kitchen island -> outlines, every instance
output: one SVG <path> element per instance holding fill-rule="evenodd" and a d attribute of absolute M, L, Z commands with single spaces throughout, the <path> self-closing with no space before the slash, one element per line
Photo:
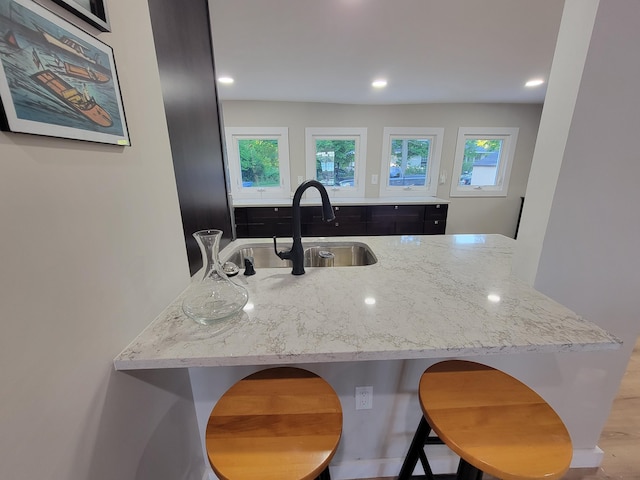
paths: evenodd
<path fill-rule="evenodd" d="M 446 235 L 435 236 L 342 237 L 338 239 L 303 239 L 303 244 L 310 245 L 315 241 L 356 242 L 367 243 L 377 257 L 377 263 L 366 266 L 324 268 L 307 268 L 306 275 L 294 276 L 285 268 L 258 268 L 255 276 L 238 275 L 232 280 L 245 286 L 249 293 L 249 302 L 242 313 L 218 326 L 204 326 L 196 323 L 181 312 L 181 297 L 177 299 L 114 360 L 117 370 L 157 368 L 198 367 L 434 358 L 506 353 L 583 351 L 618 348 L 619 341 L 602 329 L 530 287 L 511 275 L 511 259 L 515 241 L 500 235 Z M 256 238 L 233 241 L 219 256 L 223 261 L 231 249 L 239 245 L 256 244 Z M 279 240 L 279 249 L 285 248 L 287 242 Z"/>
<path fill-rule="evenodd" d="M 617 338 L 511 275 L 511 261 L 516 241 L 500 235 L 446 235 L 442 236 L 390 236 L 302 239 L 305 246 L 320 242 L 357 242 L 367 244 L 378 258 L 374 265 L 341 267 L 306 267 L 305 275 L 293 276 L 290 268 L 256 268 L 256 275 L 246 277 L 241 273 L 232 280 L 248 288 L 249 302 L 242 313 L 218 326 L 203 326 L 190 319 L 181 311 L 181 297 L 168 306 L 114 361 L 117 370 L 188 368 L 202 447 L 209 413 L 222 394 L 239 379 L 268 365 L 295 364 L 324 377 L 338 393 L 344 410 L 343 435 L 331 466 L 333 480 L 396 476 L 421 414 L 416 391 L 421 373 L 440 358 L 467 358 L 499 368 L 529 384 L 556 408 L 572 434 L 579 429 L 586 410 L 562 403 L 568 390 L 586 392 L 581 398 L 592 396 L 593 381 L 603 374 L 597 369 L 586 369 L 577 376 L 563 365 L 563 359 L 591 355 L 603 355 L 621 345 Z M 435 473 L 455 472 L 457 458 L 440 445 L 430 455 Z M 574 444 L 574 466 L 597 466 L 603 451 Z M 373 386 L 373 410 L 355 410 L 355 386 Z M 232 249 L 261 242 L 272 245 L 272 239 L 243 239 L 232 242 L 219 255 L 224 261 Z M 287 247 L 286 239 L 278 239 L 279 251 Z"/>

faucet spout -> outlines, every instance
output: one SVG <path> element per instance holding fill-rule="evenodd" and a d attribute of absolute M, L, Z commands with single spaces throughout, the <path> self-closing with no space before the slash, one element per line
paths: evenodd
<path fill-rule="evenodd" d="M 307 180 L 299 185 L 294 195 L 292 209 L 293 244 L 291 250 L 287 251 L 278 252 L 276 247 L 276 254 L 282 259 L 287 259 L 292 261 L 293 264 L 292 275 L 301 275 L 305 273 L 304 266 L 304 252 L 301 240 L 301 211 L 300 202 L 303 194 L 309 187 L 315 187 L 320 193 L 322 201 L 323 219 L 326 223 L 336 219 L 329 198 L 328 194 L 324 186 L 316 180 Z M 274 236 L 274 249 L 276 240 Z"/>

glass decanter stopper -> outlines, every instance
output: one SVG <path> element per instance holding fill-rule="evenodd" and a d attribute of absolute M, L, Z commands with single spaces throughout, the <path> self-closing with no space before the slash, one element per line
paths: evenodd
<path fill-rule="evenodd" d="M 190 285 L 182 305 L 184 313 L 200 324 L 208 325 L 231 316 L 240 311 L 246 304 L 248 300 L 248 293 L 245 288 L 234 283 L 225 274 L 218 257 L 220 239 L 223 231 L 217 230 L 202 230 L 192 234 L 199 246 L 203 260 L 203 268 L 199 273 L 201 278 Z"/>

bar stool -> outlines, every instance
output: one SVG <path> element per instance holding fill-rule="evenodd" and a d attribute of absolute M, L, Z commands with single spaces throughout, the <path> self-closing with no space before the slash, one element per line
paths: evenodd
<path fill-rule="evenodd" d="M 234 384 L 220 399 L 213 408 L 207 425 L 205 443 L 211 467 L 220 479 L 227 480 L 259 479 L 264 480 L 330 480 L 328 465 L 336 451 L 342 433 L 342 411 L 339 399 L 332 387 L 316 374 L 299 368 L 279 367 L 264 370 L 248 376 Z"/>
<path fill-rule="evenodd" d="M 408 452 L 398 478 L 404 480 L 411 477 L 418 460 L 422 463 L 427 479 L 448 478 L 480 480 L 484 472 L 503 480 L 530 480 L 537 479 L 552 480 L 561 478 L 569 468 L 572 457 L 572 446 L 570 436 L 563 422 L 551 407 L 536 393 L 518 380 L 494 368 L 469 361 L 452 360 L 438 363 L 427 369 L 422 375 L 419 386 L 419 397 L 423 415 Z M 461 458 L 456 476 L 433 475 L 424 450 L 425 444 L 444 443 Z M 438 437 L 429 436 L 432 428 Z"/>

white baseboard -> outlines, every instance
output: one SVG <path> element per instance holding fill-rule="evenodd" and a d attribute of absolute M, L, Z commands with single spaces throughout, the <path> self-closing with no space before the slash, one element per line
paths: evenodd
<path fill-rule="evenodd" d="M 571 465 L 572 468 L 584 468 L 597 467 L 601 465 L 604 456 L 604 452 L 597 445 L 594 449 L 574 449 L 573 454 Z"/>
<path fill-rule="evenodd" d="M 330 467 L 331 476 L 332 480 L 340 480 L 370 478 L 381 477 L 397 477 L 404 461 L 404 457 L 395 458 L 375 459 L 338 462 L 332 463 Z M 460 458 L 446 447 L 439 445 L 428 446 L 428 455 L 431 468 L 434 474 L 445 473 L 455 473 Z M 413 473 L 418 475 L 425 474 L 419 461 Z"/>
<path fill-rule="evenodd" d="M 372 459 L 337 462 L 330 464 L 331 480 L 344 480 L 383 477 L 397 477 L 405 457 L 397 458 Z M 435 445 L 428 447 L 429 460 L 433 473 L 437 474 L 444 473 L 456 473 L 459 457 L 444 446 Z M 598 446 L 592 449 L 574 449 L 571 468 L 584 468 L 597 467 L 601 464 L 604 453 Z M 202 480 L 213 480 L 217 478 L 210 470 L 203 475 Z M 419 461 L 414 472 L 417 476 L 424 473 Z"/>
<path fill-rule="evenodd" d="M 397 477 L 405 458 L 397 458 L 375 459 L 338 462 L 332 463 L 330 467 L 332 480 L 344 480 L 383 477 Z M 456 473 L 459 457 L 443 446 L 430 446 L 428 453 L 429 460 L 433 473 L 437 474 L 444 473 Z M 597 467 L 601 464 L 604 453 L 598 446 L 592 449 L 574 449 L 571 468 L 582 468 Z M 418 475 L 425 474 L 419 461 L 413 474 Z"/>

